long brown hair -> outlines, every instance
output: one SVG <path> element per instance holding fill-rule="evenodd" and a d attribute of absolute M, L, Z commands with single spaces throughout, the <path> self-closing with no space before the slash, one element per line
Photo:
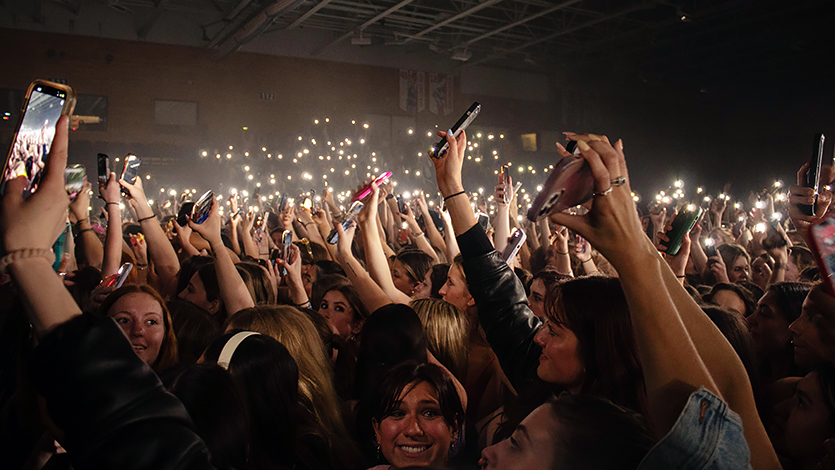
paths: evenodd
<path fill-rule="evenodd" d="M 178 349 L 176 337 L 172 327 L 172 321 L 170 313 L 163 298 L 153 287 L 145 284 L 127 284 L 111 293 L 100 306 L 99 313 L 108 317 L 108 312 L 117 301 L 122 297 L 129 294 L 141 293 L 146 294 L 154 298 L 160 305 L 163 315 L 165 333 L 163 339 L 157 358 L 151 366 L 156 372 L 162 371 L 178 363 Z"/>
<path fill-rule="evenodd" d="M 644 408 L 643 376 L 633 332 L 629 309 L 618 278 L 590 276 L 578 278 L 550 287 L 547 292 L 545 302 L 545 312 L 548 319 L 571 330 L 577 336 L 579 353 L 585 365 L 585 375 L 582 390 L 605 398 L 619 405 L 641 412 Z"/>

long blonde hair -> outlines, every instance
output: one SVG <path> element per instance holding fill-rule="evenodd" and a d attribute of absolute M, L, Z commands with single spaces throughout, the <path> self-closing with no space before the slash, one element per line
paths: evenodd
<path fill-rule="evenodd" d="M 443 300 L 427 298 L 411 301 L 411 306 L 417 314 L 422 323 L 427 342 L 428 349 L 440 362 L 462 382 L 466 381 L 466 374 L 468 359 L 467 347 L 468 339 L 468 322 L 464 313 L 457 307 Z"/>
<path fill-rule="evenodd" d="M 340 414 L 340 406 L 333 384 L 333 372 L 325 355 L 323 344 L 315 326 L 306 314 L 291 306 L 259 306 L 239 311 L 227 320 L 225 330 L 238 329 L 253 331 L 270 336 L 282 343 L 288 350 L 297 363 L 299 371 L 299 399 L 321 425 L 332 432 L 347 437 L 347 432 Z"/>

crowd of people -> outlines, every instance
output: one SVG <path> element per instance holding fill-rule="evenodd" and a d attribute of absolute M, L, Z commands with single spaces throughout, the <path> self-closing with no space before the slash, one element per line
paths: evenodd
<path fill-rule="evenodd" d="M 494 192 L 497 208 L 484 228 L 476 216 L 471 195 L 462 183 L 467 134 L 437 133 L 450 144 L 447 153 L 431 160 L 445 208 L 429 205 L 421 194 L 401 205 L 391 182 L 373 181 L 355 217 L 337 206 L 328 192 L 320 205 L 275 204 L 213 197 L 207 217 L 162 213 L 148 202 L 141 177 L 130 183 L 112 175 L 93 192 L 89 184 L 71 201 L 64 188 L 68 133 L 66 116 L 59 122 L 41 185 L 32 196 L 22 199 L 25 177 L 8 181 L 0 210 L 2 292 L 0 346 L 6 358 L 0 377 L 3 468 L 393 469 L 422 467 L 440 469 L 811 469 L 835 467 L 835 298 L 811 251 L 810 226 L 828 212 L 832 193 L 793 185 L 782 218 L 768 192 L 736 204 L 729 196 L 713 199 L 674 255 L 665 254 L 679 207 L 655 205 L 643 217 L 635 208 L 622 140 L 613 143 L 604 135 L 566 133 L 594 175 L 594 195 L 581 209 L 552 214 L 535 222 L 521 222 L 512 179 L 500 178 Z M 517 254 L 504 260 L 513 229 L 528 234 Z M 56 260 L 52 245 L 70 223 L 63 256 Z M 105 202 L 102 216 L 89 213 L 94 192 Z M 813 215 L 805 215 L 796 204 L 813 204 Z"/>

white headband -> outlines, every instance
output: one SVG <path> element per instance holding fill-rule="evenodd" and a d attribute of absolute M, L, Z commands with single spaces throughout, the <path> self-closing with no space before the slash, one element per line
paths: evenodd
<path fill-rule="evenodd" d="M 236 334 L 227 341 L 222 350 L 218 359 L 217 364 L 227 370 L 232 357 L 235 351 L 244 339 L 252 335 L 259 335 L 260 333 L 249 331 L 243 331 Z"/>

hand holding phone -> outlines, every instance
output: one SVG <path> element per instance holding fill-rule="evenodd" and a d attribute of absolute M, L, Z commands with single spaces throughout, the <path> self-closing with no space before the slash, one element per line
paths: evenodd
<path fill-rule="evenodd" d="M 36 80 L 30 84 L 23 101 L 22 112 L 3 167 L 3 180 L 0 192 L 5 192 L 5 186 L 7 181 L 23 176 L 28 181 L 22 193 L 24 199 L 36 191 L 44 172 L 59 118 L 64 115 L 71 115 L 75 105 L 75 92 L 71 87 L 43 80 Z"/>
<path fill-rule="evenodd" d="M 194 203 L 191 214 L 191 220 L 197 224 L 201 224 L 207 220 L 210 214 L 214 201 L 213 191 L 209 190 L 200 197 L 196 203 Z"/>
<path fill-rule="evenodd" d="M 98 181 L 100 185 L 106 185 L 111 173 L 110 164 L 110 160 L 107 154 L 99 153 L 97 156 L 97 167 Z"/>
<path fill-rule="evenodd" d="M 808 171 L 805 176 L 805 180 L 802 185 L 807 188 L 812 188 L 815 200 L 817 199 L 822 166 L 825 140 L 825 137 L 823 133 L 815 135 L 814 146 L 815 150 L 810 161 L 810 165 Z M 797 206 L 804 215 L 809 216 L 813 216 L 815 212 L 815 204 L 808 205 L 806 204 L 798 204 Z"/>
<path fill-rule="evenodd" d="M 456 138 L 460 135 L 462 131 L 466 130 L 478 115 L 481 109 L 481 105 L 477 102 L 474 102 L 470 107 L 450 129 L 453 135 L 452 137 Z M 429 155 L 433 158 L 440 158 L 444 156 L 449 148 L 449 144 L 444 136 L 429 152 Z"/>
<path fill-rule="evenodd" d="M 351 224 L 356 218 L 362 209 L 363 207 L 363 203 L 359 201 L 355 201 L 351 206 L 347 214 L 345 220 L 341 223 L 343 231 L 347 231 Z M 338 232 L 336 228 L 334 228 L 329 235 L 327 239 L 327 243 L 333 245 L 338 243 L 339 237 Z"/>
<path fill-rule="evenodd" d="M 118 289 L 123 285 L 131 271 L 133 267 L 133 263 L 123 263 L 117 272 L 117 277 L 112 279 L 108 284 L 108 286 L 112 286 L 114 289 Z"/>
<path fill-rule="evenodd" d="M 509 242 L 502 254 L 503 259 L 508 263 L 516 256 L 527 238 L 526 234 L 522 229 L 514 228 L 511 234 Z"/>
<path fill-rule="evenodd" d="M 125 158 L 125 160 L 120 179 L 132 185 L 135 184 L 141 162 L 139 158 L 132 154 L 128 154 Z M 131 197 L 129 190 L 123 186 L 122 188 L 122 192 L 125 197 Z"/>
<path fill-rule="evenodd" d="M 365 185 L 353 195 L 351 201 L 352 203 L 363 199 L 369 195 L 372 191 L 371 184 L 378 186 L 378 187 L 386 182 L 392 176 L 392 172 L 388 171 L 383 173 L 379 176 L 371 183 Z"/>
<path fill-rule="evenodd" d="M 667 240 L 662 240 L 658 243 L 666 247 L 666 253 L 671 256 L 677 256 L 684 238 L 691 231 L 702 214 L 702 208 L 691 204 L 675 216 L 671 226 L 670 230 L 665 233 Z"/>

